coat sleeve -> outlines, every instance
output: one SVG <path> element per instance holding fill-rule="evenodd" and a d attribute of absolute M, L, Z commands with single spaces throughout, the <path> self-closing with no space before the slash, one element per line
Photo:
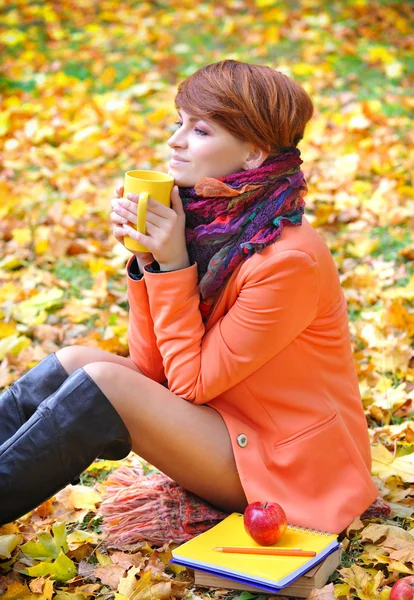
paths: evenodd
<path fill-rule="evenodd" d="M 235 303 L 225 315 L 206 333 L 199 308 L 199 295 L 197 283 L 197 264 L 179 271 L 156 274 L 145 272 L 150 310 L 153 318 L 155 335 L 162 356 L 169 389 L 174 393 L 193 403 L 202 404 L 210 401 L 252 374 L 293 341 L 316 317 L 319 294 L 319 290 L 316 264 L 309 255 L 301 251 L 289 250 L 269 257 L 246 276 Z"/>
<path fill-rule="evenodd" d="M 129 306 L 128 340 L 130 355 L 133 361 L 141 370 L 146 376 L 160 383 L 164 382 L 167 378 L 165 374 L 161 355 L 157 345 L 157 342 L 154 331 L 154 324 L 149 307 L 148 296 L 144 276 L 139 279 L 134 279 L 129 275 L 129 271 L 133 257 L 127 263 L 127 294 Z"/>

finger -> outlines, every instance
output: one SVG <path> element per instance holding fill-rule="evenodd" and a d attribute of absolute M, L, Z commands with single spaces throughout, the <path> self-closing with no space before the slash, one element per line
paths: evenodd
<path fill-rule="evenodd" d="M 179 193 L 178 186 L 174 186 L 171 195 L 172 207 L 178 215 L 185 215 L 184 210 L 181 198 Z"/>
<path fill-rule="evenodd" d="M 114 226 L 112 232 L 114 236 L 118 242 L 123 243 L 124 238 L 126 234 L 122 227 L 123 226 Z"/>
<path fill-rule="evenodd" d="M 118 196 L 118 197 L 122 197 L 124 193 L 124 186 L 121 185 L 116 188 L 116 192 Z"/>
<path fill-rule="evenodd" d="M 117 203 L 114 203 L 113 210 L 113 212 L 124 218 L 128 221 L 132 223 L 136 223 L 137 219 L 137 212 L 135 211 L 131 211 L 126 208 L 122 207 L 119 200 Z"/>
<path fill-rule="evenodd" d="M 122 226 L 125 235 L 126 235 L 143 245 L 146 246 L 151 254 L 155 250 L 153 238 L 152 238 L 137 231 L 132 227 L 126 224 Z"/>
<path fill-rule="evenodd" d="M 124 199 L 123 199 L 125 203 L 129 203 L 132 205 L 138 206 L 137 205 L 139 201 L 139 194 L 129 193 L 128 193 Z"/>
<path fill-rule="evenodd" d="M 113 211 L 110 215 L 110 221 L 113 223 L 118 224 L 120 225 L 125 224 L 129 221 L 127 219 L 121 216 L 114 212 Z"/>

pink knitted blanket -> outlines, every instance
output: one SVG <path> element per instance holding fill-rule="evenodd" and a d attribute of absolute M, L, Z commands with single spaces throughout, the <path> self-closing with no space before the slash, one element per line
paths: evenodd
<path fill-rule="evenodd" d="M 182 487 L 164 474 L 158 473 L 145 476 L 140 468 L 120 467 L 108 476 L 104 484 L 103 501 L 97 514 L 103 518 L 102 532 L 108 536 L 106 542 L 111 546 L 124 549 L 144 540 L 156 545 L 161 545 L 171 542 L 180 544 L 211 528 L 226 517 L 227 513 L 221 512 L 205 501 Z"/>

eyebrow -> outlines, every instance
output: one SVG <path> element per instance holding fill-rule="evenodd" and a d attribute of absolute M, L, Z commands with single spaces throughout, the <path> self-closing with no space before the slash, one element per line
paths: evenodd
<path fill-rule="evenodd" d="M 204 119 L 196 117 L 190 117 L 188 120 L 191 122 L 193 122 L 201 120 L 205 121 L 204 120 Z M 183 118 L 180 111 L 179 110 L 177 111 L 179 116 L 181 117 L 179 118 Z"/>
<path fill-rule="evenodd" d="M 193 122 L 201 120 L 202 121 L 214 132 L 216 131 L 214 127 L 207 121 L 201 118 L 194 117 L 190 117 L 189 120 L 190 123 Z M 181 119 L 183 118 L 179 110 L 177 112 L 178 114 Z"/>
<path fill-rule="evenodd" d="M 189 121 L 192 122 L 200 120 L 199 118 L 195 117 L 191 117 L 190 116 Z M 178 109 L 178 115 L 182 118 L 181 112 Z"/>

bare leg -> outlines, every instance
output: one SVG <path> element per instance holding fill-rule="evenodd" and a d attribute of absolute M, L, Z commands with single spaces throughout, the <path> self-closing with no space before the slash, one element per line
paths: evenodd
<path fill-rule="evenodd" d="M 195 405 L 174 394 L 160 384 L 122 365 L 103 362 L 96 362 L 83 367 L 111 402 L 123 420 L 129 431 L 132 439 L 133 451 L 184 487 L 218 507 L 228 512 L 236 511 L 243 512 L 248 503 L 245 496 L 236 467 L 230 439 L 226 425 L 217 411 L 206 405 Z"/>
<path fill-rule="evenodd" d="M 119 364 L 142 374 L 142 372 L 128 356 L 128 358 L 122 357 L 100 349 L 85 346 L 76 345 L 72 346 L 67 346 L 57 351 L 56 356 L 68 374 L 70 375 L 79 368 L 91 363 L 98 362 L 108 362 Z"/>

